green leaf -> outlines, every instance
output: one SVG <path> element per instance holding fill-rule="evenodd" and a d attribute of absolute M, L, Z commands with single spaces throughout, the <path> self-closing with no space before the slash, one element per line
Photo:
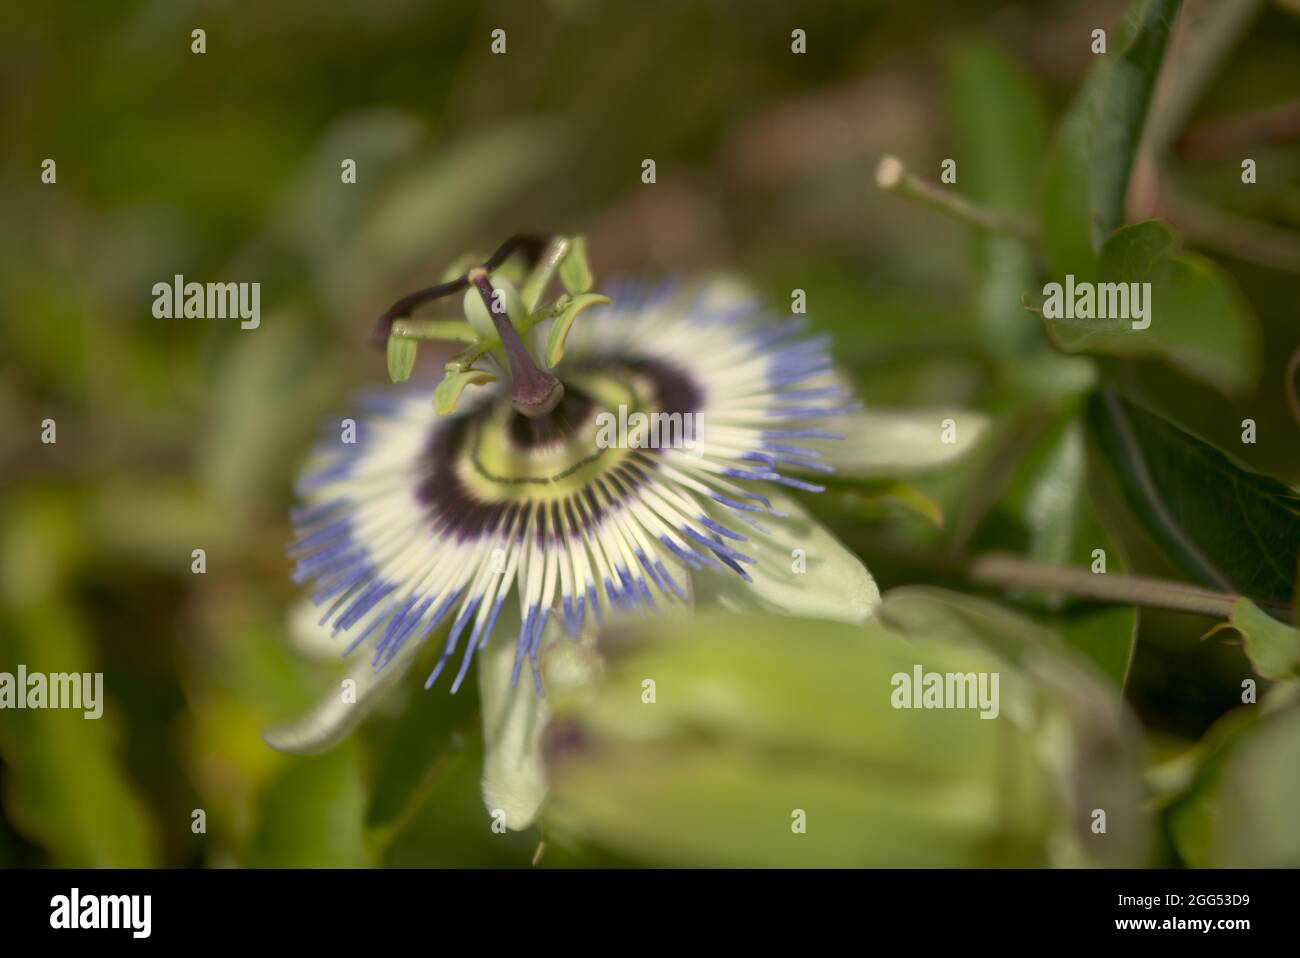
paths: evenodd
<path fill-rule="evenodd" d="M 963 193 L 991 208 L 1026 213 L 1034 210 L 1040 163 L 1047 146 L 1048 124 L 1044 102 L 1031 77 L 998 46 L 982 38 L 970 37 L 955 43 L 947 59 L 947 80 L 950 114 L 955 128 Z M 972 272 L 977 281 L 975 307 L 983 340 L 997 356 L 1012 353 L 1036 335 L 1015 305 L 1022 290 L 1028 286 L 1035 272 L 1034 251 L 1028 242 L 1018 237 L 981 230 L 971 230 Z"/>
<path fill-rule="evenodd" d="M 589 291 L 594 284 L 594 277 L 588 260 L 585 237 L 577 236 L 572 239 L 570 248 L 559 264 L 559 274 L 562 284 L 569 293 L 576 296 Z"/>
<path fill-rule="evenodd" d="M 360 731 L 369 759 L 369 798 L 364 822 L 372 844 L 387 846 L 404 820 L 424 800 L 456 745 L 478 734 L 474 727 L 478 702 L 472 690 L 461 689 L 454 695 L 449 692 L 450 677 L 445 677 L 431 689 L 425 690 L 426 671 L 411 669 L 401 684 L 393 687 L 386 695 L 386 703 Z"/>
<path fill-rule="evenodd" d="M 1091 567 L 1096 548 L 1106 552 L 1107 572 L 1123 572 L 1123 563 L 1097 518 L 1086 491 L 1086 462 L 1084 433 L 1078 402 L 1071 402 L 1040 436 L 1034 437 L 993 512 L 981 522 L 971 551 L 1010 551 L 1049 566 Z M 1050 611 L 1050 620 L 1068 644 L 1080 650 L 1121 689 L 1125 683 L 1135 638 L 1139 610 L 1132 606 L 1116 606 L 1068 599 L 1062 592 L 1010 591 L 1010 598 L 1041 605 Z"/>
<path fill-rule="evenodd" d="M 1071 600 L 1054 619 L 1067 644 L 1081 652 L 1122 691 L 1126 687 L 1135 651 L 1141 612 L 1138 607 Z M 1096 506 L 1090 501 L 1083 504 L 1071 564 L 1092 568 L 1094 551 L 1099 548 L 1105 553 L 1107 573 L 1126 572 L 1126 564 L 1119 548 L 1100 521 Z"/>
<path fill-rule="evenodd" d="M 1213 747 L 1206 750 L 1194 789 L 1170 814 L 1172 833 L 1179 850 L 1193 867 L 1293 867 L 1300 862 L 1300 830 L 1295 829 L 1296 809 L 1300 807 L 1300 709 L 1293 706 L 1264 716 L 1258 713 L 1267 706 L 1259 705 L 1239 709 L 1225 717 L 1209 735 Z"/>
<path fill-rule="evenodd" d="M 1180 250 L 1178 236 L 1160 221 L 1147 221 L 1122 228 L 1110 236 L 1101 251 L 1099 277 L 1106 283 L 1149 283 L 1149 295 L 1145 295 L 1147 328 L 1136 328 L 1131 304 L 1124 317 L 1101 318 L 1043 318 L 1050 339 L 1064 351 L 1159 358 L 1229 395 L 1241 394 L 1254 386 L 1259 366 L 1259 332 L 1247 301 L 1230 276 L 1207 258 Z M 1104 293 L 1099 287 L 1096 296 L 1099 305 Z"/>
<path fill-rule="evenodd" d="M 1096 256 L 1109 234 L 1124 223 L 1125 200 L 1131 171 L 1179 0 L 1134 0 L 1117 35 L 1111 37 L 1108 53 L 1097 62 L 1063 119 L 1047 161 L 1042 219 L 1044 244 L 1053 273 L 1091 275 Z"/>
<path fill-rule="evenodd" d="M 391 381 L 395 383 L 405 382 L 410 377 L 417 356 L 418 344 L 416 340 L 390 335 L 387 341 L 387 368 Z"/>
<path fill-rule="evenodd" d="M 1136 779 L 1136 723 L 1126 712 L 1119 694 L 1120 682 L 1104 680 L 1081 650 L 1072 649 L 1060 632 L 995 603 L 936 587 L 918 586 L 892 589 L 886 594 L 878 617 L 886 626 L 910 636 L 934 637 L 990 650 L 1023 671 L 1032 680 L 1037 693 L 1058 708 L 1074 742 L 1055 741 L 1050 747 L 1053 764 L 1077 809 L 1107 808 L 1107 833 L 1103 836 L 1092 833 L 1088 821 L 1073 820 L 1063 828 L 1057 839 L 1073 849 L 1072 856 L 1094 862 L 1116 864 L 1141 860 L 1146 831 L 1145 815 L 1140 806 L 1143 796 Z M 1003 691 L 1004 708 L 1015 712 L 1020 706 Z"/>
<path fill-rule="evenodd" d="M 769 494 L 772 507 L 786 517 L 763 516 L 761 522 L 770 532 L 757 533 L 736 547 L 756 560 L 755 564 L 742 566 L 753 581 L 746 582 L 732 570 L 705 569 L 692 574 L 696 606 L 705 611 L 714 603 L 728 610 L 743 612 L 762 611 L 801 616 L 819 617 L 846 622 L 862 622 L 871 615 L 879 602 L 879 588 L 862 562 L 791 497 Z M 728 517 L 714 512 L 713 518 L 723 522 Z"/>
<path fill-rule="evenodd" d="M 1004 865 L 1049 863 L 1066 847 L 1054 837 L 1074 819 L 1084 828 L 1086 817 L 1072 814 L 1055 770 L 1040 758 L 1038 735 L 1062 731 L 1050 717 L 1056 706 L 1013 666 L 986 649 L 919 634 L 902 637 L 875 620 L 857 626 L 812 619 L 714 614 L 691 617 L 669 633 L 647 622 L 624 626 L 610 646 L 607 677 L 582 696 L 559 697 L 546 751 L 553 792 L 546 815 L 557 834 L 574 835 L 654 864 L 721 866 Z M 1000 673 L 1002 710 L 996 720 L 982 720 L 977 710 L 905 710 L 893 706 L 897 675 L 910 676 L 916 663 L 937 672 Z M 1141 848 L 1136 841 L 1126 846 L 1129 861 Z"/>
<path fill-rule="evenodd" d="M 101 685 L 98 718 L 86 718 L 86 710 L 38 708 L 5 710 L 0 725 L 0 754 L 7 774 L 3 796 L 6 817 L 27 840 L 45 849 L 53 866 L 65 868 L 132 868 L 158 865 L 158 837 L 145 804 L 139 799 L 125 767 L 120 705 L 104 700 Z M 16 663 L 25 663 L 28 673 L 75 673 L 89 678 L 100 666 L 91 659 L 89 638 L 63 603 L 35 606 L 11 622 L 0 621 L 0 657 L 6 671 L 16 672 Z"/>
<path fill-rule="evenodd" d="M 31 491 L 16 483 L 0 503 L 0 669 L 8 674 L 6 696 L 30 693 L 33 674 L 79 676 L 80 708 L 16 708 L 12 699 L 0 713 L 0 765 L 5 773 L 0 798 L 11 829 L 44 850 L 53 866 L 67 868 L 133 868 L 159 865 L 159 839 L 147 805 L 141 800 L 127 768 L 124 727 L 128 710 L 109 687 L 114 673 L 104 675 L 85 624 L 76 613 L 78 600 L 71 588 L 82 566 L 86 524 L 78 500 L 48 482 Z M 19 665 L 26 667 L 28 688 L 17 688 Z"/>
<path fill-rule="evenodd" d="M 1228 622 L 1215 627 L 1208 635 L 1230 626 L 1235 629 L 1244 637 L 1246 653 L 1258 675 L 1270 679 L 1288 679 L 1300 677 L 1300 630 L 1278 621 L 1265 613 L 1254 603 L 1243 597 L 1234 604 L 1232 615 Z"/>
<path fill-rule="evenodd" d="M 258 868 L 363 867 L 371 864 L 365 850 L 363 828 L 365 800 L 359 751 L 352 743 L 325 755 L 297 759 L 287 765 L 270 785 L 261 802 L 261 817 L 247 853 L 245 866 Z"/>
<path fill-rule="evenodd" d="M 263 504 L 273 488 L 280 488 L 284 473 L 293 467 L 292 457 L 286 457 L 286 437 L 306 435 L 328 403 L 337 401 L 338 383 L 317 331 L 291 312 L 277 312 L 264 316 L 260 327 L 229 339 L 212 373 L 206 395 L 205 427 L 192 438 L 196 455 L 194 474 L 206 499 L 219 511 L 230 531 L 246 530 L 263 518 Z M 279 397 L 268 403 L 267 396 Z"/>
<path fill-rule="evenodd" d="M 1279 481 L 1238 466 L 1221 451 L 1108 390 L 1091 398 L 1086 412 L 1090 439 L 1097 445 L 1101 460 L 1138 522 L 1162 549 L 1188 576 L 1208 587 L 1240 593 L 1261 601 L 1287 604 L 1294 590 L 1297 556 L 1300 552 L 1300 495 Z"/>

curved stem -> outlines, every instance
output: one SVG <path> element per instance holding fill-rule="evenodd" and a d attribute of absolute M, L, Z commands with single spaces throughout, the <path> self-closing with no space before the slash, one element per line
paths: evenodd
<path fill-rule="evenodd" d="M 371 335 L 372 344 L 384 349 L 395 320 L 406 317 L 416 307 L 466 289 L 470 283 L 470 275 L 467 273 L 450 281 L 426 288 L 404 296 L 387 309 L 378 319 Z M 545 244 L 545 238 L 532 234 L 516 234 L 507 239 L 494 251 L 481 268 L 489 272 L 495 270 L 517 251 L 522 251 L 529 266 L 534 265 L 540 256 Z"/>

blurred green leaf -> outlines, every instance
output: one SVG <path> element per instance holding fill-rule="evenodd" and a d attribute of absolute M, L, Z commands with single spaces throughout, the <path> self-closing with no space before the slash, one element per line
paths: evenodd
<path fill-rule="evenodd" d="M 1100 524 L 1088 495 L 1084 432 L 1077 399 L 1064 405 L 1063 410 L 1028 446 L 992 512 L 980 524 L 971 551 L 1013 551 L 1050 566 L 1092 566 L 1096 548 L 1106 552 L 1106 572 L 1123 572 L 1123 561 Z M 1124 684 L 1135 641 L 1138 613 L 1137 608 L 1068 600 L 1063 593 L 1009 592 L 1011 598 L 1043 605 L 1051 611 L 1049 619 L 1068 644 L 1080 650 L 1121 689 Z"/>
<path fill-rule="evenodd" d="M 446 680 L 429 689 L 423 688 L 426 676 L 422 670 L 410 670 L 402 682 L 391 689 L 383 708 L 360 730 L 369 758 L 369 797 L 365 821 L 368 832 L 379 845 L 387 845 L 393 833 L 425 798 L 454 750 L 462 746 L 467 737 L 478 737 L 475 722 L 479 701 L 470 688 L 451 695 Z"/>
<path fill-rule="evenodd" d="M 1070 600 L 1054 618 L 1067 644 L 1080 651 L 1122 691 L 1126 686 L 1136 648 L 1141 612 L 1138 607 Z M 1071 561 L 1074 565 L 1091 568 L 1096 560 L 1095 551 L 1100 548 L 1105 554 L 1106 572 L 1110 574 L 1127 570 L 1125 557 L 1100 520 L 1097 506 L 1089 499 L 1083 506 Z"/>
<path fill-rule="evenodd" d="M 1074 819 L 1054 772 L 1036 758 L 1034 739 L 1054 723 L 1045 717 L 1048 702 L 1011 664 L 986 648 L 917 633 L 901 637 L 874 620 L 857 627 L 818 620 L 713 615 L 693 618 L 669 635 L 646 625 L 628 625 L 607 645 L 609 677 L 581 699 L 559 699 L 546 750 L 553 791 L 546 816 L 560 834 L 571 833 L 654 863 L 684 865 L 1003 865 L 1045 863 L 1059 851 L 1049 837 Z M 891 704 L 897 674 L 911 675 L 917 662 L 935 672 L 1000 672 L 1001 713 L 991 722 L 965 710 L 901 710 Z"/>
<path fill-rule="evenodd" d="M 399 173 L 388 178 L 353 235 L 348 253 L 352 269 L 390 282 L 422 261 L 430 249 L 464 246 L 463 237 L 474 233 L 484 219 L 518 201 L 525 189 L 548 182 L 569 152 L 561 124 L 548 118 L 502 119 L 496 123 L 478 126 L 469 134 L 424 153 Z"/>
<path fill-rule="evenodd" d="M 1294 867 L 1300 864 L 1300 830 L 1295 829 L 1296 809 L 1300 807 L 1300 708 L 1292 707 L 1256 718 L 1263 706 L 1248 706 L 1229 714 L 1210 734 L 1195 785 L 1187 797 L 1170 811 L 1171 831 L 1180 852 L 1193 867 Z"/>
<path fill-rule="evenodd" d="M 1065 725 L 1054 727 L 1069 740 L 1055 739 L 1050 749 L 1051 763 L 1076 810 L 1105 809 L 1108 827 L 1104 834 L 1094 833 L 1085 817 L 1070 818 L 1056 835 L 1061 854 L 1074 860 L 1114 864 L 1133 864 L 1144 860 L 1147 827 L 1137 775 L 1139 756 L 1135 722 L 1125 711 L 1117 683 L 1105 682 L 1081 651 L 1071 649 L 1060 633 L 998 604 L 949 590 L 925 586 L 890 589 L 879 613 L 885 625 L 906 635 L 938 638 L 991 651 L 1024 671 L 1041 703 Z M 1015 698 L 1003 709 L 1018 715 Z"/>
<path fill-rule="evenodd" d="M 259 328 L 231 334 L 207 383 L 205 426 L 194 439 L 195 468 L 201 487 L 228 523 L 243 529 L 254 520 L 266 500 L 265 493 L 278 477 L 290 473 L 296 462 L 286 454 L 286 437 L 311 436 L 325 403 L 337 400 L 337 385 L 332 370 L 321 361 L 326 347 L 299 316 L 277 312 L 264 316 Z"/>
<path fill-rule="evenodd" d="M 1042 318 L 1050 337 L 1063 351 L 1160 358 L 1229 395 L 1241 394 L 1254 386 L 1260 362 L 1258 328 L 1246 300 L 1229 275 L 1207 258 L 1181 251 L 1177 236 L 1166 224 L 1152 220 L 1124 227 L 1111 235 L 1102 247 L 1098 275 L 1104 283 L 1151 283 L 1146 301 L 1148 328 L 1134 328 L 1130 316 L 1103 318 Z"/>
<path fill-rule="evenodd" d="M 1226 764 L 1235 746 L 1261 719 L 1261 709 L 1255 704 L 1230 711 L 1214 724 L 1184 760 L 1192 763 L 1190 780 L 1170 804 L 1165 814 L 1171 839 L 1177 852 L 1188 866 L 1196 868 L 1210 867 L 1212 863 L 1212 846 L 1215 821 L 1219 813 L 1214 795 Z"/>
<path fill-rule="evenodd" d="M 123 714 L 118 703 L 109 699 L 100 674 L 97 704 L 92 707 L 85 696 L 96 694 L 94 674 L 103 668 L 93 656 L 91 640 L 64 588 L 82 546 L 74 499 L 44 490 L 18 494 L 4 504 L 0 535 L 0 668 L 17 678 L 18 665 L 25 665 L 27 674 L 76 673 L 82 675 L 84 709 L 5 708 L 0 726 L 0 755 L 6 771 L 2 795 L 6 816 L 24 837 L 45 849 L 56 867 L 146 867 L 156 865 L 159 849 L 155 825 L 126 771 L 122 739 Z"/>
<path fill-rule="evenodd" d="M 385 867 L 405 868 L 452 867 L 527 867 L 539 842 L 536 828 L 520 832 L 494 830 L 494 820 L 484 808 L 481 789 L 484 758 L 480 736 L 476 732 L 461 740 L 455 738 L 441 756 L 426 785 L 414 797 L 418 804 L 404 815 L 384 845 L 381 861 Z"/>
<path fill-rule="evenodd" d="M 1134 0 L 1118 33 L 1108 38 L 1107 53 L 1096 63 L 1062 121 L 1047 159 L 1042 225 L 1044 244 L 1053 273 L 1090 276 L 1104 242 L 1124 221 L 1125 200 L 1134 159 L 1179 0 Z"/>
<path fill-rule="evenodd" d="M 1044 103 L 1032 79 L 994 43 L 973 36 L 954 44 L 947 59 L 947 84 L 961 173 L 962 192 L 993 209 L 1026 212 L 1033 210 L 1040 165 L 1048 140 L 1048 122 Z M 1009 355 L 1036 337 L 1015 304 L 1034 274 L 1034 251 L 1025 239 L 973 229 L 971 239 L 973 255 L 972 272 L 976 279 L 976 312 L 987 344 L 996 355 Z"/>
<path fill-rule="evenodd" d="M 365 850 L 363 828 L 365 801 L 359 750 L 353 742 L 323 755 L 298 758 L 284 766 L 281 772 L 270 784 L 261 802 L 261 817 L 244 865 L 259 868 L 362 867 L 370 864 Z"/>
<path fill-rule="evenodd" d="M 156 866 L 159 847 L 155 826 L 125 770 L 121 737 L 121 714 L 113 701 L 102 701 L 103 715 L 92 720 L 81 710 L 41 708 L 5 711 L 0 728 L 0 753 L 7 771 L 3 796 L 6 814 L 20 833 L 47 851 L 54 866 L 64 868 L 127 868 Z M 0 662 L 13 674 L 20 663 L 31 673 L 81 673 L 94 673 L 100 666 L 91 659 L 88 639 L 78 622 L 61 603 L 33 607 L 14 619 L 0 620 Z"/>
<path fill-rule="evenodd" d="M 1300 496 L 1281 482 L 1238 466 L 1218 449 L 1187 433 L 1166 420 L 1107 391 L 1090 399 L 1086 416 L 1091 440 L 1097 445 L 1102 461 L 1139 523 L 1185 573 L 1206 586 L 1284 604 L 1289 601 L 1295 586 L 1296 557 L 1300 552 Z"/>

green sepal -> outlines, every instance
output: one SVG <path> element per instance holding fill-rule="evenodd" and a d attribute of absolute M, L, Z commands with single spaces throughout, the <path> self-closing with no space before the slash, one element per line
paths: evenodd
<path fill-rule="evenodd" d="M 561 281 L 568 292 L 574 296 L 590 291 L 594 284 L 594 276 L 588 261 L 585 237 L 579 236 L 572 238 L 567 254 L 560 261 L 558 270 Z"/>
<path fill-rule="evenodd" d="M 445 415 L 454 411 L 458 403 L 461 394 L 467 385 L 482 385 L 496 381 L 496 375 L 483 370 L 471 369 L 463 371 L 448 371 L 434 392 L 433 400 L 436 414 Z"/>
<path fill-rule="evenodd" d="M 419 341 L 390 334 L 387 341 L 387 366 L 390 379 L 395 383 L 405 382 L 410 376 L 416 359 Z"/>
<path fill-rule="evenodd" d="M 562 306 L 549 331 L 546 346 L 545 360 L 548 367 L 554 368 L 563 357 L 565 340 L 570 329 L 579 314 L 590 306 L 611 303 L 610 298 L 600 294 L 584 293 L 574 297 Z"/>

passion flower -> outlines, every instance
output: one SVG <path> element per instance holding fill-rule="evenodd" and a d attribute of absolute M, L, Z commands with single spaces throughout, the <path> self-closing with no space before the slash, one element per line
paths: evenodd
<path fill-rule="evenodd" d="M 751 539 L 769 533 L 765 521 L 784 516 L 763 489 L 781 486 L 816 492 L 822 487 L 800 476 L 831 470 L 811 441 L 842 438 L 822 424 L 853 409 L 853 402 L 834 374 L 826 336 L 808 336 L 802 319 L 777 320 L 752 296 L 726 283 L 621 285 L 595 297 L 579 244 L 553 242 L 521 293 L 505 276 L 493 276 L 518 243 L 448 282 L 398 302 L 381 320 L 377 336 L 390 346 L 390 368 L 399 379 L 410 371 L 416 339 L 439 337 L 471 341 L 435 392 L 406 387 L 370 403 L 353 443 L 323 442 L 299 485 L 295 581 L 314 584 L 312 599 L 325 608 L 320 623 L 346 638 L 348 652 L 365 645 L 377 670 L 446 621 L 451 624 L 426 688 L 460 655 L 450 690 L 459 689 L 476 652 L 489 644 L 504 604 L 518 605 L 512 685 L 528 660 L 538 694 L 544 691 L 537 661 L 547 624 L 555 615 L 575 637 L 591 619 L 690 602 L 692 573 L 712 568 L 750 582 Z M 425 323 L 404 319 L 415 304 L 464 289 L 465 323 Z M 537 310 L 537 299 L 556 270 L 569 290 L 548 309 Z M 612 442 L 610 424 L 684 424 L 675 435 L 620 428 Z"/>

